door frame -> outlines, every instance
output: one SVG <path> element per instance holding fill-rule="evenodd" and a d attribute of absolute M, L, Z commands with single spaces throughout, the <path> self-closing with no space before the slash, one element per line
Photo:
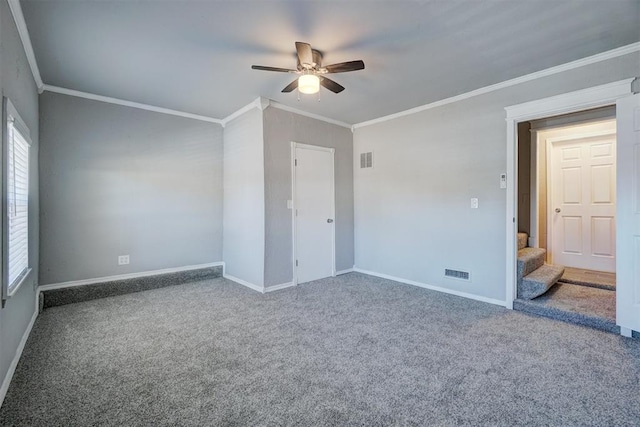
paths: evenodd
<path fill-rule="evenodd" d="M 554 194 L 553 189 L 553 169 L 552 171 L 553 162 L 554 148 L 559 144 L 569 143 L 578 138 L 605 137 L 603 136 L 615 135 L 615 122 L 613 130 L 602 130 L 586 131 L 582 133 L 573 133 L 566 135 L 550 137 L 545 140 L 546 146 L 546 188 L 547 225 L 546 235 L 547 237 L 547 260 L 553 264 L 554 259 L 553 242 L 553 222 L 552 218 L 554 213 L 553 198 Z M 558 128 L 553 130 L 560 131 L 583 126 L 596 125 L 606 122 L 615 121 L 615 119 L 605 119 L 592 122 Z M 615 152 L 617 161 L 617 149 Z"/>
<path fill-rule="evenodd" d="M 517 251 L 517 162 L 518 155 L 517 140 L 517 124 L 521 122 L 581 111 L 604 106 L 615 105 L 616 100 L 632 93 L 631 84 L 634 78 L 624 80 L 524 103 L 506 107 L 506 152 L 507 156 L 506 221 L 506 256 L 505 307 L 513 310 L 513 302 L 517 293 L 516 267 Z"/>
<path fill-rule="evenodd" d="M 331 174 L 332 178 L 331 183 L 331 200 L 330 209 L 333 220 L 331 228 L 332 266 L 332 277 L 336 277 L 336 245 L 335 230 L 336 226 L 335 205 L 335 149 L 326 147 L 318 146 L 291 141 L 291 165 L 292 187 L 292 207 L 291 211 L 292 219 L 292 255 L 293 283 L 294 287 L 298 285 L 298 277 L 296 265 L 297 255 L 296 235 L 297 219 L 296 212 L 297 208 L 296 193 L 296 149 L 299 148 L 327 152 L 331 153 Z"/>

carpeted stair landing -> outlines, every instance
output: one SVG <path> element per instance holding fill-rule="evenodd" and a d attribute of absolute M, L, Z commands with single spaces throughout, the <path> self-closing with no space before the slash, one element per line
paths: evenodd
<path fill-rule="evenodd" d="M 546 251 L 540 248 L 526 247 L 528 236 L 524 233 L 518 233 L 518 259 L 517 264 L 518 296 L 514 303 L 514 309 L 525 312 L 618 334 L 620 330 L 615 321 L 616 310 L 615 275 L 610 273 L 588 272 L 544 263 Z"/>
<path fill-rule="evenodd" d="M 616 293 L 609 290 L 586 286 L 567 283 L 558 283 L 549 291 L 543 295 L 531 300 L 518 299 L 514 301 L 514 309 L 520 311 L 582 325 L 609 332 L 619 334 L 620 330 L 615 321 L 616 305 Z"/>

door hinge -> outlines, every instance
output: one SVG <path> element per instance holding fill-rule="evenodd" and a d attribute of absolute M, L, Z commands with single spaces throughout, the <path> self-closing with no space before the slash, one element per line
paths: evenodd
<path fill-rule="evenodd" d="M 298 260 L 296 260 L 295 262 L 296 268 L 298 265 Z"/>
<path fill-rule="evenodd" d="M 294 159 L 294 165 L 297 166 L 297 159 Z"/>

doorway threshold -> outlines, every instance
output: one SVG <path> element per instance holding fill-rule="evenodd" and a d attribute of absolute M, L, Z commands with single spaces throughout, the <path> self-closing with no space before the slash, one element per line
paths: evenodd
<path fill-rule="evenodd" d="M 616 274 L 607 272 L 595 271 L 569 267 L 565 267 L 565 271 L 562 277 L 561 281 L 567 283 L 615 291 L 616 289 Z"/>

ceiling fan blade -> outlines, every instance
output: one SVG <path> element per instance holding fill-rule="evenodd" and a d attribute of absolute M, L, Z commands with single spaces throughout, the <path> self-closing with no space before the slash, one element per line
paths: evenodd
<path fill-rule="evenodd" d="M 252 65 L 252 69 L 256 70 L 271 71 L 280 72 L 295 73 L 298 71 L 296 70 L 288 69 L 273 67 L 266 66 Z"/>
<path fill-rule="evenodd" d="M 284 93 L 286 93 L 291 92 L 297 88 L 298 86 L 298 79 L 296 79 L 292 82 L 281 91 Z"/>
<path fill-rule="evenodd" d="M 313 65 L 313 55 L 311 46 L 307 43 L 301 42 L 295 42 L 298 58 L 299 64 L 306 65 L 310 66 L 304 68 L 311 68 Z"/>
<path fill-rule="evenodd" d="M 361 70 L 365 68 L 365 63 L 361 60 L 354 60 L 356 61 L 351 61 L 340 63 L 329 65 L 324 67 L 328 73 L 339 73 L 352 71 Z"/>
<path fill-rule="evenodd" d="M 320 83 L 322 86 L 335 93 L 339 93 L 343 91 L 345 88 L 339 84 L 332 80 L 325 77 L 320 77 Z"/>

